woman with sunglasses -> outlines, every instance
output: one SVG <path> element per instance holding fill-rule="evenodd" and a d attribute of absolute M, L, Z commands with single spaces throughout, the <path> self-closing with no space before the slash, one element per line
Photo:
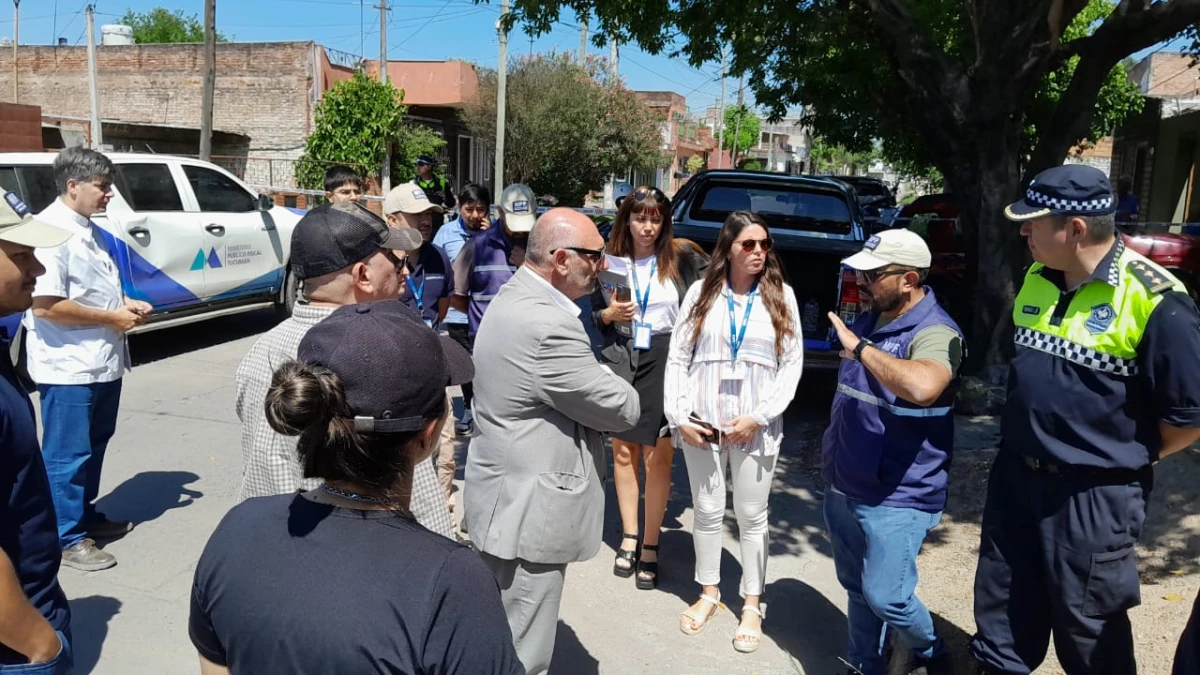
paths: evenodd
<path fill-rule="evenodd" d="M 419 526 L 409 510 L 414 466 L 428 460 L 438 439 L 437 428 L 447 414 L 444 387 L 471 380 L 475 371 L 466 350 L 427 327 L 415 312 L 394 299 L 341 307 L 311 329 L 299 345 L 298 360 L 286 362 L 275 372 L 265 403 L 266 417 L 277 432 L 299 437 L 297 451 L 306 477 L 325 481 L 314 490 L 248 500 L 230 510 L 211 536 L 197 566 L 192 590 L 189 635 L 199 652 L 202 674 L 446 673 L 512 675 L 525 672 L 516 654 L 495 578 L 474 551 Z"/>
<path fill-rule="evenodd" d="M 743 613 L 732 644 L 738 652 L 754 652 L 759 646 L 766 605 L 761 604 L 768 548 L 768 497 L 782 439 L 782 416 L 794 396 L 801 375 L 803 358 L 799 314 L 793 289 L 787 283 L 763 218 L 748 211 L 735 211 L 727 218 L 719 235 L 705 279 L 690 288 L 682 304 L 670 347 L 665 386 L 665 414 L 683 450 L 692 489 L 697 582 L 703 587 L 700 599 L 681 615 L 680 629 L 688 635 L 700 633 L 720 606 L 720 569 L 726 501 L 725 466 L 729 465 L 741 549 Z"/>
<path fill-rule="evenodd" d="M 614 481 L 622 523 L 623 538 L 614 562 L 613 574 L 626 579 L 636 573 L 636 588 L 652 591 L 658 584 L 658 541 L 670 490 L 673 447 L 663 412 L 663 382 L 667 353 L 682 297 L 707 267 L 707 260 L 692 243 L 673 238 L 669 198 L 657 188 L 642 187 L 623 199 L 608 242 L 608 280 L 622 280 L 592 294 L 595 323 L 601 329 L 606 343 L 601 355 L 611 368 L 633 384 L 641 399 L 639 424 L 613 438 Z M 640 491 L 638 475 L 642 463 L 645 467 L 645 514 L 640 557 L 638 552 Z"/>

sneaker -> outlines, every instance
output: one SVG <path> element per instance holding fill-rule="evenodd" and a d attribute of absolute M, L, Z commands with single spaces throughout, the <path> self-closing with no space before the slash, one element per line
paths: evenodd
<path fill-rule="evenodd" d="M 467 408 L 464 412 L 462 419 L 458 420 L 455 425 L 456 432 L 460 435 L 468 435 L 472 433 L 473 427 L 473 414 L 470 408 Z"/>
<path fill-rule="evenodd" d="M 96 547 L 94 540 L 87 538 L 62 551 L 62 563 L 67 566 L 82 571 L 97 571 L 107 569 L 115 566 L 117 562 L 114 556 Z"/>
<path fill-rule="evenodd" d="M 132 521 L 120 520 L 111 520 L 101 515 L 98 520 L 88 523 L 84 526 L 88 536 L 94 539 L 109 539 L 123 536 L 132 531 L 133 527 Z"/>

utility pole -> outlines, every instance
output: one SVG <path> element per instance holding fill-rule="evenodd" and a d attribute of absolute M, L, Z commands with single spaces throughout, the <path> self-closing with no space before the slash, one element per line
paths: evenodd
<path fill-rule="evenodd" d="M 380 82 L 385 85 L 389 83 L 387 69 L 388 62 L 387 39 L 387 28 L 389 7 L 387 0 L 380 0 L 380 4 L 376 7 L 380 10 L 380 49 L 379 72 Z M 392 147 L 390 139 L 386 145 L 384 162 L 381 171 L 381 191 L 385 196 L 391 191 L 391 173 Z"/>
<path fill-rule="evenodd" d="M 509 0 L 502 0 L 501 9 L 501 14 L 496 24 L 499 44 L 497 83 L 498 87 L 497 96 L 496 131 L 493 186 L 493 194 L 499 195 L 504 186 L 504 164 L 506 112 L 507 63 L 508 29 L 507 24 L 510 6 Z"/>
<path fill-rule="evenodd" d="M 205 0 L 204 32 L 204 74 L 200 128 L 199 151 L 199 158 L 203 161 L 211 161 L 216 68 L 216 37 L 215 24 L 216 0 Z"/>
<path fill-rule="evenodd" d="M 619 53 L 617 37 L 614 33 L 609 39 L 610 47 L 609 65 L 610 75 L 610 79 L 614 85 L 618 81 L 619 75 Z"/>
<path fill-rule="evenodd" d="M 718 149 L 717 168 L 723 168 L 722 155 L 724 148 L 724 116 L 726 92 L 726 84 L 728 49 L 727 46 L 722 48 L 721 85 L 721 97 L 718 108 L 718 118 L 717 122 L 719 126 L 718 135 Z"/>
<path fill-rule="evenodd" d="M 94 17 L 94 6 L 89 4 L 86 9 L 86 22 L 90 100 L 91 118 L 91 137 L 92 149 L 99 150 L 103 143 L 103 137 L 99 109 Z"/>
<path fill-rule="evenodd" d="M 13 103 L 19 103 L 19 84 L 18 55 L 19 33 L 19 8 L 20 0 L 14 0 L 14 17 L 13 52 Z"/>
<path fill-rule="evenodd" d="M 744 100 L 743 96 L 744 90 L 744 73 L 739 78 L 739 84 L 737 104 L 737 110 L 738 114 L 735 125 L 735 133 L 733 137 L 733 144 L 734 148 L 731 157 L 731 168 L 737 167 L 737 159 L 736 154 L 739 148 L 740 142 L 740 126 L 742 121 Z"/>
<path fill-rule="evenodd" d="M 580 18 L 580 42 L 578 56 L 578 63 L 582 65 L 585 61 L 587 49 L 587 44 L 589 32 L 589 25 L 590 13 L 584 12 Z"/>

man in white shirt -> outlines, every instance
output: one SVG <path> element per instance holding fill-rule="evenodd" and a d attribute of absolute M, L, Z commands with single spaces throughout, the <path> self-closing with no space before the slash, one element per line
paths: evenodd
<path fill-rule="evenodd" d="M 115 430 L 123 374 L 128 366 L 125 332 L 143 323 L 154 309 L 148 302 L 126 299 L 107 235 L 89 219 L 93 214 L 104 211 L 111 197 L 115 166 L 101 153 L 76 146 L 62 151 L 53 164 L 60 197 L 37 218 L 76 235 L 58 247 L 37 250 L 36 256 L 48 271 L 36 281 L 32 308 L 23 319 L 27 330 L 28 370 L 39 391 L 43 425 L 43 454 L 53 495 L 64 565 L 86 571 L 104 570 L 116 564 L 114 556 L 96 547 L 95 539 L 119 536 L 131 530 L 131 522 L 110 520 L 95 510 L 104 453 Z"/>

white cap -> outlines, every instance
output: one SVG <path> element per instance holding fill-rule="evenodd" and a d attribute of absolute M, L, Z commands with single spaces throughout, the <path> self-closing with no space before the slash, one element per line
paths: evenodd
<path fill-rule="evenodd" d="M 386 196 L 384 202 L 384 214 L 391 214 L 399 212 L 410 214 L 423 213 L 427 211 L 445 212 L 442 206 L 430 202 L 424 190 L 412 182 L 399 185 L 392 189 Z"/>
<path fill-rule="evenodd" d="M 35 248 L 47 248 L 59 246 L 67 241 L 73 235 L 68 231 L 35 219 L 27 205 L 13 192 L 5 192 L 0 203 L 0 240 Z"/>
<path fill-rule="evenodd" d="M 533 228 L 536 219 L 537 205 L 536 197 L 530 188 L 522 184 L 514 184 L 505 188 L 501 196 L 500 207 L 503 212 L 505 225 L 509 231 L 516 233 L 530 232 Z"/>
<path fill-rule="evenodd" d="M 868 271 L 878 269 L 891 264 L 923 269 L 929 268 L 931 264 L 931 253 L 925 240 L 917 234 L 907 229 L 890 229 L 870 236 L 864 245 L 863 250 L 843 260 L 842 264 L 855 270 Z"/>

